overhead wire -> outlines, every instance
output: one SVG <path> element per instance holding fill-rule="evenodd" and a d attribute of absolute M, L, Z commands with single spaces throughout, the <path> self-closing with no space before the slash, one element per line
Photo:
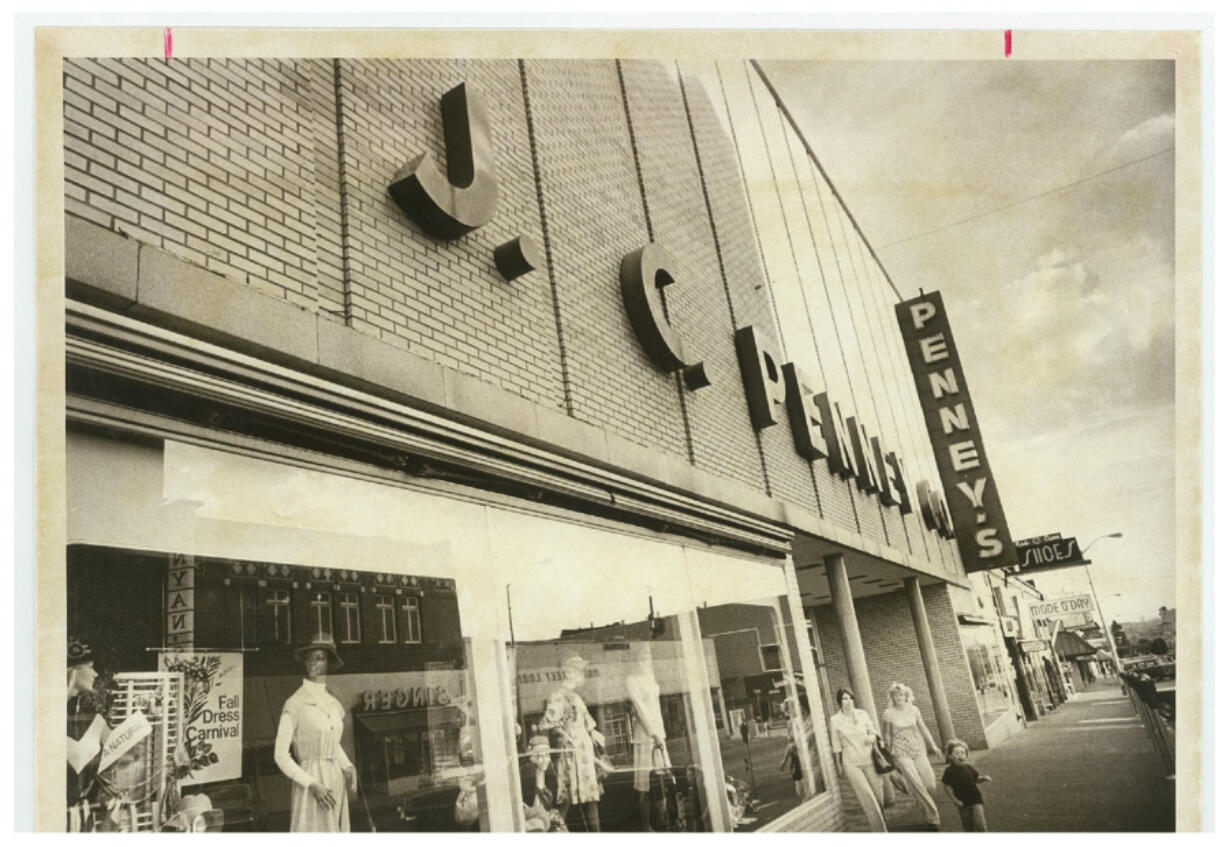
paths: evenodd
<path fill-rule="evenodd" d="M 968 223 L 1053 194 L 1166 154 L 1174 151 L 1174 146 L 1097 173 L 1089 175 L 1068 183 L 987 211 L 981 212 L 963 219 L 889 243 L 878 249 L 885 250 L 930 235 Z"/>

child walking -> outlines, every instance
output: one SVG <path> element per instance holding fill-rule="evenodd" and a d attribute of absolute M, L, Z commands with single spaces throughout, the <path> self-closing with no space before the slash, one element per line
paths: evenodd
<path fill-rule="evenodd" d="M 790 767 L 790 772 L 793 780 L 795 793 L 799 797 L 803 797 L 804 790 L 802 780 L 802 772 L 799 754 L 795 741 L 789 733 L 789 741 L 779 768 L 781 771 L 786 767 Z"/>
<path fill-rule="evenodd" d="M 978 786 L 982 783 L 991 783 L 991 776 L 981 775 L 969 762 L 969 748 L 963 740 L 952 739 L 944 746 L 948 765 L 942 776 L 943 789 L 950 797 L 958 808 L 963 828 L 967 832 L 987 832 L 986 817 L 982 795 Z"/>

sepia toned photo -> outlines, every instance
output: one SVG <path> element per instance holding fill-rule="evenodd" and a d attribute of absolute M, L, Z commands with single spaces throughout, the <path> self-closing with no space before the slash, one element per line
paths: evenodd
<path fill-rule="evenodd" d="M 31 829 L 56 832 L 1172 832 L 1201 830 L 1201 63 L 1199 32 L 1040 32 L 230 30 L 38 28 L 35 33 L 38 414 Z M 60 730 L 60 678 L 67 671 L 67 732 Z"/>

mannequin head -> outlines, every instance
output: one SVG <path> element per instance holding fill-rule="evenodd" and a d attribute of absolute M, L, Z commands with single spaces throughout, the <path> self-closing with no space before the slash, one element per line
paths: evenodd
<path fill-rule="evenodd" d="M 94 656 L 91 648 L 86 644 L 73 637 L 69 642 L 67 650 L 67 684 L 69 697 L 85 693 L 93 689 L 98 675 L 94 665 Z"/>
<path fill-rule="evenodd" d="M 566 687 L 572 690 L 578 687 L 584 680 L 584 669 L 588 663 L 582 657 L 577 654 L 572 654 L 561 663 L 561 669 Z"/>
<path fill-rule="evenodd" d="M 329 662 L 329 655 L 326 650 L 320 648 L 306 651 L 303 655 L 304 674 L 307 679 L 313 681 L 320 681 L 327 677 Z"/>

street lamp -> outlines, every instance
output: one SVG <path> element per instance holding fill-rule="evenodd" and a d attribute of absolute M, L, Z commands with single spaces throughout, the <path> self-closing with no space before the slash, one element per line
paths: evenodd
<path fill-rule="evenodd" d="M 1113 635 L 1110 631 L 1103 615 L 1097 594 L 1087 562 L 1084 566 L 1085 571 L 1101 624 L 1109 646 L 1118 674 L 1122 674 L 1123 668 L 1116 647 Z M 1122 537 L 1122 532 L 1115 532 L 1094 538 L 1082 551 L 1083 560 L 1085 555 L 1094 544 L 1105 538 L 1117 539 Z"/>

